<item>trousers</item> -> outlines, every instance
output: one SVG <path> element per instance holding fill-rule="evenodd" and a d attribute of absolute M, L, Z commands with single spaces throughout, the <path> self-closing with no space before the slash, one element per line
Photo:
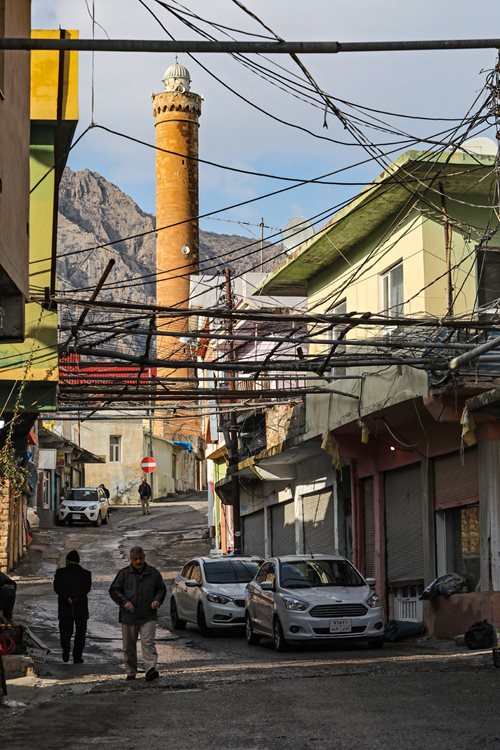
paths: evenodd
<path fill-rule="evenodd" d="M 127 624 L 121 623 L 125 670 L 127 675 L 135 675 L 137 672 L 137 641 L 140 633 L 141 648 L 145 671 L 147 672 L 151 669 L 156 667 L 158 656 L 155 644 L 156 624 L 157 620 L 151 620 L 141 623 Z"/>
<path fill-rule="evenodd" d="M 82 659 L 85 642 L 87 626 L 87 618 L 78 618 L 68 617 L 59 619 L 60 641 L 63 652 L 69 655 L 71 648 L 71 639 L 73 635 L 73 630 L 75 633 L 73 648 L 73 659 Z"/>
<path fill-rule="evenodd" d="M 142 496 L 141 497 L 141 501 L 143 514 L 148 514 L 150 513 L 149 509 L 150 497 Z"/>

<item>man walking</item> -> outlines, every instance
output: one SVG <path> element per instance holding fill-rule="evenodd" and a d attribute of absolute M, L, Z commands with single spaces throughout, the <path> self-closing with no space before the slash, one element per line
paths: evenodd
<path fill-rule="evenodd" d="M 141 501 L 143 515 L 150 514 L 149 505 L 150 500 L 152 493 L 151 487 L 148 483 L 146 477 L 143 477 L 142 481 L 138 489 Z"/>
<path fill-rule="evenodd" d="M 78 664 L 83 663 L 83 652 L 89 615 L 88 606 L 88 597 L 92 584 L 91 572 L 80 566 L 80 557 L 77 550 L 71 550 L 66 557 L 66 567 L 58 569 L 55 574 L 54 583 L 54 589 L 58 597 L 58 612 L 60 636 L 62 651 L 62 658 L 65 663 L 69 661 L 73 631 L 75 631 L 73 650 L 73 663 Z"/>
<path fill-rule="evenodd" d="M 128 680 L 135 679 L 137 671 L 137 641 L 140 633 L 142 653 L 147 681 L 158 679 L 159 674 L 156 668 L 158 655 L 155 644 L 155 638 L 158 609 L 166 597 L 166 586 L 159 571 L 146 563 L 144 550 L 139 545 L 130 549 L 130 564 L 118 572 L 109 590 L 110 596 L 119 606 L 119 621 L 121 625 L 125 668 Z"/>

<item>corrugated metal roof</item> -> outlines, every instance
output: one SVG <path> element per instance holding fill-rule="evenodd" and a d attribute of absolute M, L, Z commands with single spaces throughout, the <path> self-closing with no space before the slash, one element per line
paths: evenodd
<path fill-rule="evenodd" d="M 345 207 L 341 210 L 313 237 L 296 250 L 279 266 L 264 278 L 258 287 L 260 293 L 286 296 L 307 294 L 309 280 L 332 263 L 341 254 L 346 255 L 386 220 L 407 204 L 420 202 L 425 191 L 425 206 L 440 212 L 440 200 L 438 182 L 443 182 L 449 212 L 452 216 L 453 195 L 462 194 L 488 196 L 494 177 L 492 171 L 494 157 L 458 152 L 452 155 L 446 152 L 440 155 L 429 152 L 413 150 L 405 153 Z M 419 195 L 415 196 L 416 189 Z"/>

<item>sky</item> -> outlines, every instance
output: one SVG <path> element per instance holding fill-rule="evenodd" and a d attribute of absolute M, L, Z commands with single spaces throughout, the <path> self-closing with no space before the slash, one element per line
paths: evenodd
<path fill-rule="evenodd" d="M 343 169 L 333 180 L 356 184 L 303 185 L 273 197 L 264 198 L 200 221 L 202 229 L 233 234 L 260 233 L 259 224 L 264 219 L 266 236 L 274 235 L 293 216 L 303 216 L 319 227 L 330 217 L 336 206 L 356 193 L 383 169 L 375 160 L 355 168 L 347 168 L 369 157 L 332 113 L 327 116 L 328 128 L 324 128 L 324 107 L 311 105 L 311 87 L 289 56 L 252 57 L 268 70 L 285 75 L 296 82 L 294 96 L 252 72 L 226 54 L 179 55 L 179 61 L 190 70 L 193 91 L 204 96 L 200 128 L 200 157 L 218 164 L 303 180 Z M 431 52 L 349 53 L 334 55 L 303 55 L 301 59 L 322 89 L 334 97 L 366 107 L 420 117 L 463 118 L 485 83 L 485 71 L 493 68 L 497 57 L 494 50 Z M 500 28 L 500 2 L 496 0 L 418 0 L 272 0 L 244 0 L 244 4 L 280 37 L 289 41 L 377 41 L 423 39 L 486 38 L 497 35 Z M 164 71 L 173 61 L 172 55 L 148 53 L 95 53 L 93 80 L 91 52 L 80 53 L 80 120 L 77 135 L 93 122 L 154 145 L 151 93 L 161 91 Z M 78 28 L 81 38 L 92 38 L 91 10 L 95 9 L 95 38 L 134 39 L 166 39 L 166 33 L 149 9 L 176 40 L 201 38 L 155 0 L 32 0 L 32 28 Z M 73 169 L 93 169 L 133 197 L 143 210 L 155 214 L 155 150 L 93 128 L 73 150 L 67 163 Z M 200 165 L 200 214 L 216 211 L 239 202 L 258 198 L 292 183 Z M 252 34 L 270 34 L 231 0 L 165 0 L 171 9 L 196 14 L 204 19 Z M 376 115 L 413 136 L 428 137 L 455 123 Z M 406 150 L 399 137 L 361 125 L 366 136 L 391 153 L 390 160 Z M 193 21 L 222 40 L 229 37 L 192 17 Z M 257 38 L 229 31 L 233 39 Z"/>

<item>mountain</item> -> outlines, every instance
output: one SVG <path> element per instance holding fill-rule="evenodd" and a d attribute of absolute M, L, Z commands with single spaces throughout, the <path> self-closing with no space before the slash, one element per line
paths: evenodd
<path fill-rule="evenodd" d="M 155 244 L 155 217 L 141 210 L 131 198 L 99 174 L 89 170 L 75 172 L 66 167 L 60 187 L 59 200 L 58 250 L 59 258 L 57 270 L 58 284 L 61 290 L 93 290 L 110 258 L 114 258 L 116 262 L 108 281 L 120 294 L 122 301 L 125 284 L 127 301 L 154 301 Z M 251 238 L 237 235 L 218 234 L 214 232 L 200 231 L 200 272 L 219 274 L 226 265 L 237 275 L 247 270 L 261 270 L 256 267 L 261 259 L 258 240 L 250 248 Z M 264 270 L 268 270 L 281 248 L 267 245 L 263 248 Z M 86 253 L 71 253 L 111 242 L 115 244 Z M 99 295 L 104 298 L 117 296 L 109 289 Z M 121 239 L 134 236 L 130 241 Z"/>

